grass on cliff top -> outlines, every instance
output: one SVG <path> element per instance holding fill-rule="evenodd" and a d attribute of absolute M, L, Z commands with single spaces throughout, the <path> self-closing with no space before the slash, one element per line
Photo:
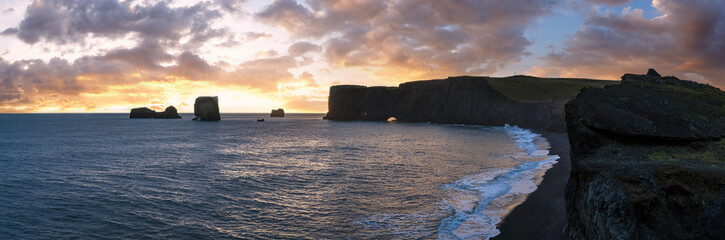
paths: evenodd
<path fill-rule="evenodd" d="M 546 101 L 552 101 L 562 99 L 570 99 L 575 97 L 583 87 L 602 88 L 606 85 L 615 84 L 619 84 L 619 81 L 611 81 L 587 79 L 563 78 L 542 78 L 520 75 L 502 78 L 492 78 L 487 81 L 492 87 L 503 94 L 510 99 L 520 102 L 526 103 Z"/>
<path fill-rule="evenodd" d="M 699 162 L 704 164 L 713 166 L 720 165 L 725 165 L 725 139 L 721 139 L 718 141 L 703 144 L 702 149 L 695 150 L 685 146 L 681 146 L 658 149 L 648 154 L 647 157 L 651 160 L 662 162 L 671 162 L 684 161 Z"/>

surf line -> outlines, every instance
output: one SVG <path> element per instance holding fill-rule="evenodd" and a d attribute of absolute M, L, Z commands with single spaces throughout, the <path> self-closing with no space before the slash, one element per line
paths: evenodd
<path fill-rule="evenodd" d="M 513 153 L 511 158 L 520 163 L 511 169 L 491 169 L 482 173 L 466 177 L 451 184 L 442 187 L 450 193 L 442 202 L 453 210 L 453 215 L 441 220 L 438 230 L 438 239 L 459 239 L 482 238 L 486 239 L 496 236 L 501 232 L 495 227 L 513 208 L 523 202 L 527 196 L 535 190 L 543 178 L 543 174 L 555 164 L 560 157 L 556 155 L 549 155 L 548 141 L 539 134 L 534 133 L 529 130 L 506 124 L 502 129 L 507 133 L 522 152 Z M 540 149 L 541 144 L 548 149 Z"/>

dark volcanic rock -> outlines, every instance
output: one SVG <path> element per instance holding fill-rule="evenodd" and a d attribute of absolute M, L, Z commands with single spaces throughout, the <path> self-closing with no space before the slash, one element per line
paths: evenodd
<path fill-rule="evenodd" d="M 144 118 L 167 119 L 176 119 L 181 118 L 177 111 L 175 107 L 169 105 L 164 112 L 157 112 L 151 109 L 145 107 L 132 109 L 130 113 L 130 118 Z"/>
<path fill-rule="evenodd" d="M 531 103 L 524 103 L 511 100 L 495 89 L 489 84 L 486 77 L 464 77 L 453 77 L 443 80 L 433 80 L 404 83 L 397 87 L 368 87 L 352 85 L 341 85 L 331 87 L 328 105 L 329 110 L 324 119 L 337 120 L 358 120 L 385 121 L 391 117 L 395 117 L 398 121 L 411 122 L 426 122 L 452 124 L 472 124 L 496 126 L 501 126 L 507 123 L 526 128 L 545 129 L 565 132 L 564 112 L 563 104 L 570 99 L 561 99 Z"/>
<path fill-rule="evenodd" d="M 674 78 L 626 74 L 621 85 L 582 91 L 577 98 L 566 105 L 566 119 L 571 148 L 572 169 L 566 191 L 568 225 L 566 232 L 574 239 L 725 239 L 725 161 L 725 93 L 716 88 Z"/>
<path fill-rule="evenodd" d="M 661 77 L 661 76 L 657 71 L 652 68 L 650 68 L 647 73 L 646 75 L 649 76 L 657 77 Z"/>
<path fill-rule="evenodd" d="M 181 117 L 178 113 L 177 109 L 175 107 L 171 106 L 170 106 L 166 108 L 164 112 L 159 113 L 162 117 L 159 118 L 181 118 Z"/>
<path fill-rule="evenodd" d="M 150 109 L 146 107 L 141 107 L 143 108 L 135 108 L 130 111 L 130 118 L 154 118 L 157 114 L 158 113 L 154 110 Z"/>
<path fill-rule="evenodd" d="M 270 117 L 284 117 L 285 115 L 285 113 L 283 109 L 281 108 L 275 110 L 273 109 L 271 112 Z"/>
<path fill-rule="evenodd" d="M 194 113 L 196 117 L 194 120 L 205 121 L 221 121 L 220 114 L 218 103 L 218 97 L 214 96 L 215 97 L 200 97 L 196 98 L 194 106 Z"/>
<path fill-rule="evenodd" d="M 717 88 L 698 88 L 692 89 L 684 85 L 680 87 L 664 83 L 660 84 L 640 83 L 642 84 L 631 84 L 613 85 L 603 89 L 595 89 L 582 92 L 572 104 L 579 105 L 582 123 L 589 128 L 627 136 L 683 141 L 712 140 L 725 136 L 725 103 L 724 95 Z"/>

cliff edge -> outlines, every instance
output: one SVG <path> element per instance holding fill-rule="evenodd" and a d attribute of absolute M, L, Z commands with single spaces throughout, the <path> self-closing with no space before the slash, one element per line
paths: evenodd
<path fill-rule="evenodd" d="M 618 82 L 583 79 L 566 79 L 538 78 L 526 76 L 515 76 L 502 78 L 460 76 L 439 80 L 432 80 L 403 83 L 396 87 L 369 87 L 352 85 L 331 86 L 328 104 L 329 110 L 325 118 L 331 120 L 351 120 L 384 121 L 392 117 L 399 121 L 410 122 L 427 122 L 447 124 L 470 124 L 496 126 L 501 126 L 507 123 L 525 128 L 550 130 L 564 132 L 566 128 L 564 118 L 564 104 L 575 96 L 582 87 L 600 88 L 608 84 L 614 84 Z"/>
<path fill-rule="evenodd" d="M 566 105 L 566 120 L 571 149 L 572 168 L 565 193 L 568 224 L 565 232 L 573 239 L 725 239 L 725 141 L 725 93 L 711 86 L 678 79 L 674 77 L 662 77 L 653 70 L 646 75 L 625 74 L 621 84 L 608 86 L 603 89 L 585 89 L 573 100 Z"/>

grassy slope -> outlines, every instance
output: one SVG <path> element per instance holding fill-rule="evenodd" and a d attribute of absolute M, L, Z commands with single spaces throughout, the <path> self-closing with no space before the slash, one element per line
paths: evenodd
<path fill-rule="evenodd" d="M 512 100 L 526 103 L 557 100 L 558 99 L 570 99 L 574 97 L 579 93 L 581 89 L 585 87 L 602 88 L 606 85 L 613 84 L 619 84 L 619 81 L 612 81 L 585 79 L 563 78 L 540 78 L 528 76 L 518 75 L 504 78 L 490 78 L 488 81 L 491 86 Z"/>

